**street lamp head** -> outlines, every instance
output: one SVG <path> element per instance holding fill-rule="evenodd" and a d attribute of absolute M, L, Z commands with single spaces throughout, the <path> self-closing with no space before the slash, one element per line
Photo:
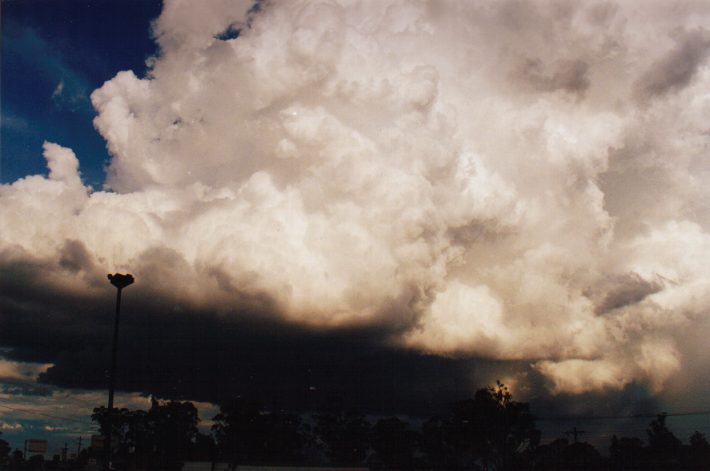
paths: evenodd
<path fill-rule="evenodd" d="M 115 286 L 116 288 L 121 289 L 126 287 L 133 283 L 134 283 L 134 277 L 130 274 L 123 275 L 125 274 L 115 273 L 117 274 L 108 274 L 108 278 L 111 284 Z"/>

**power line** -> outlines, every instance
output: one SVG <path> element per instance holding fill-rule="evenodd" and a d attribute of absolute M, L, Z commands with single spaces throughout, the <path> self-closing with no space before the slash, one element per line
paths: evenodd
<path fill-rule="evenodd" d="M 67 396 L 52 396 L 53 399 L 58 402 L 73 401 L 78 404 L 82 404 L 87 406 L 91 406 L 93 408 L 101 407 L 103 405 L 100 403 L 97 404 L 97 401 L 92 401 L 81 399 L 77 397 Z"/>
<path fill-rule="evenodd" d="M 697 415 L 710 415 L 710 410 L 704 410 L 702 411 L 683 412 L 673 413 L 654 413 L 627 415 L 603 416 L 570 416 L 548 417 L 536 417 L 536 420 L 541 421 L 582 421 L 605 420 L 636 419 L 641 419 L 656 418 L 660 415 L 664 415 L 667 417 L 690 416 Z"/>
<path fill-rule="evenodd" d="M 43 416 L 56 419 L 61 420 L 71 421 L 84 424 L 86 425 L 90 423 L 85 419 L 81 419 L 73 417 L 60 416 L 24 409 L 19 408 L 15 408 L 8 406 L 0 404 L 0 408 L 2 408 L 16 412 L 23 412 L 27 414 Z M 93 423 L 92 426 L 96 426 Z"/>

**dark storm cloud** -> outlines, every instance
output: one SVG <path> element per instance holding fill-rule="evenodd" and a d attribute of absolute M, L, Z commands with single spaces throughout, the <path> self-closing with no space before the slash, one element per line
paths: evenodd
<path fill-rule="evenodd" d="M 632 383 L 625 387 L 615 390 L 589 392 L 578 394 L 563 393 L 554 395 L 546 394 L 533 394 L 530 399 L 535 412 L 540 418 L 556 418 L 564 416 L 587 417 L 611 416 L 613 415 L 624 416 L 645 415 L 662 409 L 662 402 L 644 387 L 636 383 Z M 545 378 L 536 372 L 532 372 L 527 376 L 534 391 L 544 391 Z"/>
<path fill-rule="evenodd" d="M 123 292 L 117 384 L 119 391 L 135 391 L 167 398 L 220 402 L 240 395 L 294 410 L 315 410 L 337 399 L 345 405 L 375 414 L 403 413 L 423 417 L 445 412 L 450 402 L 470 396 L 476 389 L 492 384 L 496 379 L 528 378 L 515 392 L 518 399 L 532 400 L 539 415 L 548 416 L 571 414 L 593 415 L 600 413 L 593 394 L 587 394 L 589 401 L 579 401 L 576 395 L 551 396 L 541 375 L 524 362 L 440 357 L 397 348 L 390 343 L 396 327 L 354 327 L 326 330 L 311 329 L 278 320 L 278 314 L 265 312 L 263 303 L 255 311 L 224 314 L 201 310 L 164 295 L 157 296 L 140 278 Z M 0 325 L 0 343 L 9 347 L 4 356 L 13 360 L 53 363 L 40 377 L 40 385 L 24 381 L 6 381 L 2 389 L 11 394 L 48 395 L 57 387 L 101 390 L 106 387 L 115 291 L 106 281 L 93 297 L 71 297 L 45 277 L 47 267 L 37 262 L 35 271 L 25 268 L 20 277 L 24 290 L 17 295 L 11 275 L 0 279 Z M 633 384 L 619 392 L 609 393 L 603 413 L 656 410 L 645 389 Z M 4 265 L 3 274 L 11 274 L 17 268 Z"/>
<path fill-rule="evenodd" d="M 581 95 L 588 89 L 590 82 L 588 77 L 589 65 L 585 62 L 581 60 L 567 60 L 556 63 L 546 69 L 542 62 L 538 59 L 526 59 L 519 68 L 515 75 L 525 84 L 533 90 L 539 92 L 551 92 L 559 90 Z"/>
<path fill-rule="evenodd" d="M 641 302 L 648 296 L 661 290 L 663 285 L 659 282 L 650 282 L 641 278 L 635 274 L 631 273 L 624 276 L 620 276 L 609 280 L 608 286 L 604 286 L 602 293 L 589 293 L 590 298 L 596 301 L 596 313 L 601 314 L 607 313 L 613 310 Z"/>
<path fill-rule="evenodd" d="M 85 269 L 89 269 L 93 268 L 94 264 L 93 258 L 81 241 L 73 240 L 66 240 L 59 253 L 60 257 L 59 261 L 59 265 L 63 268 L 76 272 Z"/>
<path fill-rule="evenodd" d="M 489 380 L 493 369 L 492 362 L 449 359 L 389 347 L 390 331 L 370 327 L 317 331 L 275 320 L 276 316 L 253 312 L 227 316 L 197 310 L 151 292 L 139 277 L 136 284 L 124 290 L 120 335 L 118 389 L 126 391 L 140 391 L 166 397 L 219 402 L 236 396 L 251 397 L 302 410 L 316 408 L 335 397 L 342 399 L 342 403 L 375 413 L 402 412 L 423 415 L 440 410 L 449 401 L 464 397 Z M 21 268 L 5 261 L 2 266 L 0 309 L 0 343 L 8 347 L 5 356 L 13 360 L 54 363 L 40 378 L 41 382 L 68 388 L 103 389 L 106 385 L 115 292 L 106 281 L 99 296 L 74 298 L 44 276 L 50 264 L 34 263 L 34 270 L 23 264 Z M 6 383 L 3 388 L 9 392 L 28 394 L 46 394 L 50 389 L 15 381 Z M 62 264 L 63 268 L 73 272 L 75 267 Z"/>
<path fill-rule="evenodd" d="M 650 66 L 637 81 L 636 86 L 638 96 L 643 99 L 660 96 L 673 91 L 677 91 L 685 87 L 689 84 L 704 61 L 710 51 L 710 32 L 704 28 L 679 34 L 675 40 L 676 46 Z"/>

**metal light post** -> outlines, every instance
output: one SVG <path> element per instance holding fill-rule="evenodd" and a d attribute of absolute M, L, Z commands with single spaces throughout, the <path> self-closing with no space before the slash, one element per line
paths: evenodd
<path fill-rule="evenodd" d="M 112 452 L 111 448 L 113 417 L 114 389 L 117 358 L 117 347 L 120 312 L 121 297 L 122 289 L 134 283 L 134 277 L 130 274 L 125 275 L 117 273 L 115 274 L 108 274 L 108 278 L 111 284 L 117 288 L 116 306 L 112 348 L 111 366 L 109 376 L 108 411 L 108 427 L 106 449 L 106 465 L 107 469 L 111 469 L 112 464 L 111 462 Z"/>

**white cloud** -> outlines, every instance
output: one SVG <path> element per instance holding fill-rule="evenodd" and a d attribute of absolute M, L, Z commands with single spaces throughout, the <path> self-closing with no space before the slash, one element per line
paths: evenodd
<path fill-rule="evenodd" d="M 15 380 L 35 380 L 39 374 L 46 371 L 52 364 L 31 363 L 10 361 L 0 358 L 0 380 L 6 379 Z"/>
<path fill-rule="evenodd" d="M 30 129 L 29 124 L 25 119 L 15 115 L 9 114 L 4 110 L 0 116 L 0 126 L 10 131 L 15 132 L 22 133 L 26 132 Z"/>
<path fill-rule="evenodd" d="M 64 82 L 62 79 L 57 85 L 54 90 L 52 94 L 52 98 L 56 98 L 61 97 L 62 94 L 64 90 Z"/>
<path fill-rule="evenodd" d="M 23 425 L 19 423 L 9 423 L 1 421 L 0 422 L 0 430 L 7 431 L 16 431 L 21 430 L 23 429 Z"/>
<path fill-rule="evenodd" d="M 487 286 L 472 287 L 464 285 L 459 282 L 453 282 L 442 292 L 438 294 L 432 303 L 420 329 L 411 332 L 406 340 L 407 344 L 433 352 L 443 354 L 463 352 L 468 353 L 490 353 L 492 347 L 503 342 L 510 334 L 502 318 L 503 309 L 500 302 L 490 295 L 490 291 Z"/>
<path fill-rule="evenodd" d="M 246 28 L 248 3 L 168 1 L 155 29 L 163 51 L 146 79 L 123 71 L 92 94 L 97 126 L 112 155 L 106 191 L 92 193 L 80 183 L 76 158 L 70 150 L 46 143 L 49 179 L 31 176 L 0 188 L 1 249 L 54 259 L 66 240 L 80 241 L 107 270 L 131 270 L 141 283 L 204 306 L 229 311 L 240 300 L 268 296 L 285 319 L 322 328 L 356 324 L 410 324 L 397 342 L 429 353 L 530 360 L 557 391 L 581 392 L 643 381 L 657 389 L 684 365 L 674 346 L 695 317 L 707 316 L 709 221 L 703 206 L 709 172 L 697 171 L 710 139 L 704 119 L 710 103 L 707 55 L 695 51 L 678 81 L 648 82 L 648 71 L 680 60 L 686 47 L 696 51 L 705 32 L 678 39 L 679 28 L 695 31 L 710 20 L 710 10 L 694 2 L 681 9 L 659 1 L 640 12 L 632 2 L 606 7 L 581 3 L 439 2 L 429 6 L 411 2 L 286 2 L 267 4 Z M 147 253 L 159 247 L 181 269 L 167 283 L 149 269 Z M 629 278 L 654 290 L 612 304 L 610 281 Z M 243 29 L 237 40 L 214 39 L 232 24 Z"/>
<path fill-rule="evenodd" d="M 559 362 L 543 361 L 534 366 L 551 380 L 553 392 L 564 392 L 576 394 L 603 389 L 613 389 L 620 390 L 630 382 L 632 378 L 624 371 L 623 365 L 616 361 L 610 359 L 589 361 L 589 360 L 572 359 Z"/>

